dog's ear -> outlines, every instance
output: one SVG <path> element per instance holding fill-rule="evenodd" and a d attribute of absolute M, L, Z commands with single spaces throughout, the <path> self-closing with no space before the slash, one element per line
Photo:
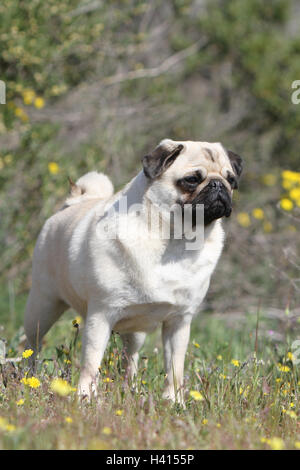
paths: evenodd
<path fill-rule="evenodd" d="M 142 158 L 143 168 L 145 174 L 149 179 L 153 179 L 159 177 L 166 169 L 170 167 L 175 160 L 183 149 L 185 147 L 181 144 L 177 144 L 173 141 L 165 140 L 154 149 L 152 153 L 146 155 Z"/>
<path fill-rule="evenodd" d="M 243 161 L 241 157 L 235 153 L 229 150 L 227 150 L 227 153 L 231 163 L 233 170 L 238 178 L 240 177 L 243 169 Z"/>

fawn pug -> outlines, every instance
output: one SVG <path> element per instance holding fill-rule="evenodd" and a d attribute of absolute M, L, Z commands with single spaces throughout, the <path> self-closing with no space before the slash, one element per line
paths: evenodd
<path fill-rule="evenodd" d="M 132 377 L 137 372 L 138 354 L 147 334 L 161 323 L 166 375 L 164 397 L 183 403 L 183 384 L 184 360 L 190 333 L 190 325 L 207 292 L 211 277 L 222 251 L 224 238 L 221 219 L 230 215 L 232 207 L 232 192 L 237 188 L 242 169 L 242 158 L 217 143 L 185 141 L 180 142 L 165 139 L 150 153 L 142 158 L 143 169 L 119 192 L 113 195 L 113 187 L 107 176 L 93 172 L 85 175 L 72 185 L 71 194 L 61 209 L 47 220 L 38 238 L 33 257 L 32 285 L 25 312 L 25 330 L 29 344 L 37 352 L 43 337 L 64 311 L 71 307 L 85 318 L 82 352 L 82 362 L 78 390 L 80 394 L 90 396 L 95 393 L 98 370 L 112 330 L 119 332 L 122 338 L 127 359 L 127 366 Z M 182 237 L 174 237 L 174 219 L 166 217 L 174 205 L 180 208 L 183 220 L 185 207 L 191 207 L 191 228 L 197 227 L 196 209 L 201 206 L 204 210 L 201 226 L 203 234 L 202 244 L 196 249 L 187 249 L 187 234 L 182 224 Z M 125 199 L 128 208 L 139 207 L 138 211 L 123 211 L 118 208 Z M 169 236 L 161 236 L 163 227 L 169 229 Z M 154 214 L 155 223 L 149 223 L 149 213 Z"/>

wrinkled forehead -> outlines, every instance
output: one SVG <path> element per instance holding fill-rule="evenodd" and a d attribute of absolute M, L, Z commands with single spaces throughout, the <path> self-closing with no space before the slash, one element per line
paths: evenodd
<path fill-rule="evenodd" d="M 175 161 L 171 167 L 170 170 L 181 173 L 194 171 L 203 167 L 205 167 L 208 173 L 220 173 L 226 169 L 232 172 L 231 164 L 226 152 L 220 143 L 197 142 L 188 141 L 184 142 L 179 142 L 184 145 L 184 148 L 179 156 Z"/>

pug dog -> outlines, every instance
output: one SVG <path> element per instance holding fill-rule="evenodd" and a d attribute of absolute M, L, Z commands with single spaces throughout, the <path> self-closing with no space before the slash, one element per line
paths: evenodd
<path fill-rule="evenodd" d="M 166 377 L 163 397 L 184 404 L 184 360 L 189 339 L 191 321 L 197 313 L 209 287 L 211 276 L 222 252 L 224 237 L 221 219 L 230 216 L 232 208 L 232 193 L 237 188 L 242 169 L 242 159 L 235 153 L 227 150 L 219 143 L 180 141 L 165 139 L 153 151 L 142 158 L 143 169 L 119 192 L 113 195 L 113 186 L 107 176 L 93 172 L 83 176 L 75 183 L 71 183 L 71 193 L 61 210 L 47 220 L 38 238 L 33 257 L 32 284 L 25 311 L 25 330 L 29 346 L 37 353 L 45 334 L 67 309 L 72 308 L 85 318 L 82 351 L 82 361 L 78 389 L 79 394 L 90 398 L 97 393 L 97 380 L 100 364 L 112 331 L 119 332 L 123 341 L 128 372 L 132 380 L 137 372 L 139 351 L 144 342 L 146 334 L 161 324 Z M 180 208 L 183 220 L 185 207 L 191 207 L 191 227 L 187 228 L 183 225 L 181 236 L 174 237 L 174 219 L 165 217 L 174 205 Z M 187 235 L 199 224 L 203 242 L 195 249 L 187 249 Z M 201 222 L 197 222 L 195 215 L 197 207 L 203 208 Z M 119 209 L 125 200 L 128 210 Z M 167 230 L 169 236 L 162 236 L 162 228 Z M 153 215 L 154 222 L 149 224 L 149 214 Z M 134 206 L 139 210 L 130 210 Z"/>

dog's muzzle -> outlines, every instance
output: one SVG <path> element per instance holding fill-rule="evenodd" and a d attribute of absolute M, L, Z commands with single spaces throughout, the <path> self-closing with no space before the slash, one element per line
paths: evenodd
<path fill-rule="evenodd" d="M 207 185 L 196 197 L 192 202 L 192 205 L 196 216 L 196 209 L 198 204 L 204 204 L 204 225 L 210 224 L 211 222 L 224 216 L 229 217 L 231 213 L 232 209 L 232 203 L 231 196 L 228 190 L 220 179 L 212 179 Z M 194 224 L 197 222 L 193 220 Z"/>

